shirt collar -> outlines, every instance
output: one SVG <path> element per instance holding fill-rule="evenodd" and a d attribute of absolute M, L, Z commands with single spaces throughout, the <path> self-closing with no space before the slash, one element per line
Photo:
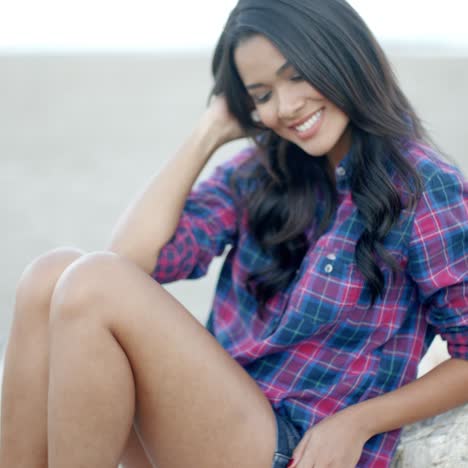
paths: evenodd
<path fill-rule="evenodd" d="M 336 166 L 335 171 L 336 183 L 338 188 L 340 187 L 347 186 L 351 176 L 352 164 L 353 155 L 355 150 L 355 145 L 353 141 L 350 148 L 338 165 Z"/>

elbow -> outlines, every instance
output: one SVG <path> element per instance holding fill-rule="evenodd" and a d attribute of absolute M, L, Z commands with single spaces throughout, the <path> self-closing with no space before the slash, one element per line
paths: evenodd
<path fill-rule="evenodd" d="M 159 256 L 159 250 L 149 252 L 148 250 L 144 251 L 120 246 L 115 243 L 111 243 L 106 249 L 106 250 L 115 254 L 120 257 L 132 262 L 134 264 L 139 268 L 149 275 L 153 272 L 156 265 L 157 260 Z"/>

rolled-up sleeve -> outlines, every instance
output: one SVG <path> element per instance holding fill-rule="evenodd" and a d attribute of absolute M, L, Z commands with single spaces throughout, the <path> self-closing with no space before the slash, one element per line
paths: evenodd
<path fill-rule="evenodd" d="M 231 176 L 238 166 L 249 157 L 251 151 L 245 150 L 227 162 L 218 166 L 210 177 L 197 185 L 190 193 L 187 199 L 174 235 L 166 245 L 161 249 L 157 263 L 151 275 L 156 280 L 161 283 L 167 283 L 182 279 L 194 279 L 205 275 L 213 258 L 222 254 L 226 247 L 235 243 L 237 234 L 238 216 L 238 211 L 235 197 L 239 195 L 232 192 Z"/>
<path fill-rule="evenodd" d="M 440 171 L 433 175 L 427 183 L 415 214 L 413 233 L 409 251 L 409 273 L 418 286 L 419 296 L 427 311 L 426 316 L 427 322 L 447 341 L 449 354 L 455 358 L 468 359 L 468 186 L 462 175 L 454 170 L 447 172 Z"/>

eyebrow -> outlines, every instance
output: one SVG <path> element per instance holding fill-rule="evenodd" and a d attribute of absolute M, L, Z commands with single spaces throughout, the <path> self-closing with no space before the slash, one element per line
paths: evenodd
<path fill-rule="evenodd" d="M 290 67 L 292 67 L 292 64 L 288 61 L 287 61 L 277 70 L 275 74 L 276 76 L 280 76 L 284 71 Z M 249 90 L 265 86 L 264 84 L 259 83 L 256 83 L 245 86 L 247 87 L 245 88 Z"/>

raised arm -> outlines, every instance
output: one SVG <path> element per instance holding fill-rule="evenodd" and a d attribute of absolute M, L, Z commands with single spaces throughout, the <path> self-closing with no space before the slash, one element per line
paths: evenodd
<path fill-rule="evenodd" d="M 224 98 L 216 97 L 201 117 L 195 128 L 173 157 L 169 159 L 161 171 L 153 176 L 147 185 L 135 198 L 121 216 L 113 230 L 111 238 L 106 248 L 132 261 L 149 274 L 154 269 L 160 250 L 170 239 L 175 231 L 186 199 L 195 181 L 212 154 L 221 146 L 229 141 L 242 137 L 242 131 L 227 109 Z"/>

